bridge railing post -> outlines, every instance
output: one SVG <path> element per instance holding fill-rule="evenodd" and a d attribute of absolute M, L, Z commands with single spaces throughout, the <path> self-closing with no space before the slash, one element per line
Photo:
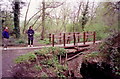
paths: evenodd
<path fill-rule="evenodd" d="M 73 34 L 74 42 L 74 46 L 76 43 L 75 31 Z"/>
<path fill-rule="evenodd" d="M 85 44 L 86 40 L 86 32 L 83 32 L 83 44 Z"/>
<path fill-rule="evenodd" d="M 64 48 L 65 46 L 65 41 L 66 43 L 65 37 L 65 33 L 63 33 L 63 38 Z"/>
<path fill-rule="evenodd" d="M 54 48 L 54 34 L 52 34 L 52 45 Z"/>
<path fill-rule="evenodd" d="M 93 44 L 95 44 L 96 38 L 96 32 L 94 30 L 93 35 Z"/>
<path fill-rule="evenodd" d="M 61 45 L 61 32 L 59 38 L 59 42 Z"/>
<path fill-rule="evenodd" d="M 78 37 L 78 44 L 80 41 L 80 36 L 79 35 L 80 33 L 79 32 L 77 33 Z"/>

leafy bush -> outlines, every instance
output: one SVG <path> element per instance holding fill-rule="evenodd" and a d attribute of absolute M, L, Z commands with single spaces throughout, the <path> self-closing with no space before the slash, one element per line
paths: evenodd
<path fill-rule="evenodd" d="M 52 54 L 57 55 L 65 55 L 66 51 L 64 48 L 56 47 L 49 47 L 48 49 Z"/>
<path fill-rule="evenodd" d="M 50 53 L 54 55 L 65 55 L 66 51 L 64 48 L 54 47 L 45 47 L 43 48 L 34 52 L 37 54 L 42 55 L 50 54 Z"/>
<path fill-rule="evenodd" d="M 92 52 L 89 54 L 85 55 L 85 58 L 93 58 L 99 56 L 99 52 L 95 51 L 96 52 Z"/>
<path fill-rule="evenodd" d="M 33 53 L 27 53 L 27 54 L 19 56 L 19 57 L 15 59 L 15 63 L 19 64 L 20 63 L 26 62 L 36 59 L 36 55 Z"/>
<path fill-rule="evenodd" d="M 95 23 L 88 25 L 86 25 L 85 30 L 86 31 L 95 31 L 96 33 L 96 40 L 100 40 L 104 39 L 109 35 L 110 31 L 110 27 L 105 25 L 104 23 L 100 22 L 96 23 Z"/>
<path fill-rule="evenodd" d="M 107 55 L 105 55 L 106 61 L 107 62 L 108 62 L 113 66 L 113 70 L 118 71 L 115 73 L 119 74 L 120 72 L 118 72 L 120 69 L 120 40 L 119 42 L 120 38 L 120 32 L 116 32 L 114 33 L 107 38 L 103 43 L 101 46 L 100 52 Z"/>
<path fill-rule="evenodd" d="M 45 45 L 50 44 L 49 39 L 45 39 L 43 40 L 39 40 L 39 43 L 42 44 L 47 44 Z"/>
<path fill-rule="evenodd" d="M 25 44 L 27 42 L 23 39 L 19 39 L 14 42 L 17 44 Z"/>
<path fill-rule="evenodd" d="M 43 68 L 39 65 L 37 65 L 35 64 L 34 68 L 39 71 L 40 70 Z"/>
<path fill-rule="evenodd" d="M 59 77 L 63 77 L 65 76 L 61 73 L 64 72 L 66 69 L 67 71 L 67 65 L 61 65 L 59 62 L 58 55 L 64 55 L 66 52 L 64 48 L 54 47 L 45 47 L 39 50 L 34 51 L 34 52 L 19 56 L 20 57 L 16 58 L 15 62 L 18 64 L 21 63 L 26 65 L 24 66 L 28 66 L 31 67 L 27 69 L 30 69 L 26 71 L 28 72 L 32 70 L 32 72 L 35 71 L 36 73 L 36 70 L 39 71 L 45 68 L 49 69 L 47 70 L 51 69 L 49 70 L 53 69 L 54 70 L 50 72 L 52 72 Z M 40 77 L 48 77 L 48 74 L 45 72 L 39 72 L 41 73 Z M 31 62 L 33 61 L 35 60 L 35 62 Z"/>

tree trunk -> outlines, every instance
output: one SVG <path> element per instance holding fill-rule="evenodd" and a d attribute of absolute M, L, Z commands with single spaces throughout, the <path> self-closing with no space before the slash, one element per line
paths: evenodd
<path fill-rule="evenodd" d="M 88 20 L 87 16 L 88 12 L 88 6 L 89 0 L 85 6 L 84 13 L 83 11 L 82 23 L 82 29 L 84 32 L 84 28 Z"/>
<path fill-rule="evenodd" d="M 17 1 L 15 1 L 14 6 L 14 31 L 16 35 L 16 38 L 19 38 L 20 36 L 20 30 L 19 26 L 20 18 L 19 20 L 20 10 L 20 4 L 19 0 Z"/>
<path fill-rule="evenodd" d="M 28 5 L 27 10 L 25 15 L 25 19 L 24 23 L 23 32 L 22 33 L 24 34 L 27 24 L 26 23 L 28 13 L 31 1 L 32 0 L 30 0 Z"/>
<path fill-rule="evenodd" d="M 45 30 L 45 0 L 43 0 L 42 5 L 43 9 L 42 7 L 42 29 L 41 36 L 41 40 L 45 39 L 44 38 Z"/>

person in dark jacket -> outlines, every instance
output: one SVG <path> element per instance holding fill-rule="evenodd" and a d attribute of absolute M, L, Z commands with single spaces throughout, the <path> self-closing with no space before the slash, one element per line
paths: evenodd
<path fill-rule="evenodd" d="M 34 35 L 34 29 L 33 31 L 32 27 L 31 25 L 27 31 L 28 37 L 28 47 L 33 47 L 33 43 Z"/>
<path fill-rule="evenodd" d="M 5 27 L 5 28 L 2 33 L 3 41 L 3 45 L 5 51 L 7 49 L 9 36 L 8 27 Z"/>

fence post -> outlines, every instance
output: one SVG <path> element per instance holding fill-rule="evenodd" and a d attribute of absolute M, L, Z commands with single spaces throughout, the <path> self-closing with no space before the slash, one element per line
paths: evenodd
<path fill-rule="evenodd" d="M 52 45 L 54 48 L 54 34 L 52 34 Z"/>
<path fill-rule="evenodd" d="M 75 33 L 75 31 L 73 34 L 74 42 L 74 46 L 76 42 Z"/>
<path fill-rule="evenodd" d="M 96 32 L 94 30 L 93 37 L 93 44 L 95 44 L 96 36 Z"/>
<path fill-rule="evenodd" d="M 87 33 L 83 32 L 83 42 L 85 45 L 86 38 L 86 34 Z"/>
<path fill-rule="evenodd" d="M 65 33 L 63 33 L 63 38 L 64 48 L 65 46 Z"/>
<path fill-rule="evenodd" d="M 51 34 L 49 34 L 49 41 L 51 44 Z"/>

